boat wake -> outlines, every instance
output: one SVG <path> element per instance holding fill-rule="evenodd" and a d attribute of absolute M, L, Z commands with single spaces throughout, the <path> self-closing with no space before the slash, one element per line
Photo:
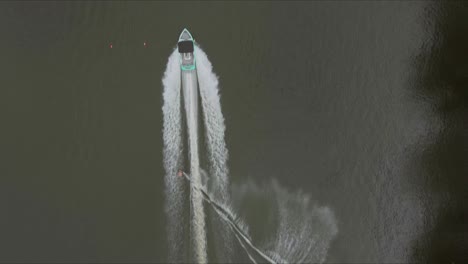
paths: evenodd
<path fill-rule="evenodd" d="M 274 263 L 325 262 L 329 245 L 338 232 L 335 216 L 329 208 L 316 205 L 306 193 L 288 191 L 275 181 L 259 186 L 251 181 L 241 184 L 230 186 L 227 165 L 228 153 L 224 138 L 225 126 L 221 108 L 217 76 L 213 72 L 211 64 L 203 50 L 195 46 L 196 65 L 205 135 L 206 149 L 198 148 L 198 138 L 197 131 L 188 129 L 189 150 L 197 149 L 197 154 L 184 155 L 182 109 L 180 55 L 176 49 L 170 56 L 163 79 L 164 93 L 163 117 L 164 123 L 163 132 L 166 206 L 168 240 L 169 244 L 168 261 L 172 263 L 179 262 L 244 262 L 248 260 L 254 263 Z M 176 172 L 184 165 L 184 157 L 189 157 L 191 175 L 184 174 L 186 181 L 177 177 Z M 207 255 L 206 228 L 213 233 L 214 247 L 208 247 L 215 254 Z M 207 173 L 200 168 L 198 152 L 208 157 Z M 205 223 L 204 207 L 196 201 L 205 201 L 210 217 L 210 222 Z M 264 215 L 260 218 L 254 214 L 261 209 L 266 210 Z M 187 122 L 197 122 L 190 119 L 191 114 L 187 112 Z M 191 196 L 199 198 L 189 200 L 188 187 Z M 237 249 L 245 251 L 244 255 L 238 254 Z M 188 219 L 187 211 L 191 212 Z"/>
<path fill-rule="evenodd" d="M 259 185 L 251 181 L 233 186 L 233 203 L 234 207 L 244 219 L 248 219 L 247 223 L 252 231 L 256 230 L 256 236 L 252 235 L 254 241 L 277 263 L 321 263 L 325 261 L 330 243 L 339 232 L 333 211 L 328 207 L 319 205 L 313 201 L 309 195 L 300 191 L 292 192 L 283 187 L 275 179 L 270 182 Z M 258 208 L 263 208 L 260 221 L 258 215 Z"/>

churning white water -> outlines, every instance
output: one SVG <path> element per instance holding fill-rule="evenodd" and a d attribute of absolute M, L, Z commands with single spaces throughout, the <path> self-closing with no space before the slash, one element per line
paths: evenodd
<path fill-rule="evenodd" d="M 173 226 L 168 229 L 169 235 L 170 247 L 178 247 L 184 243 L 181 230 L 173 225 L 180 225 L 183 220 L 182 206 L 180 204 L 184 196 L 180 181 L 174 178 L 175 173 L 182 164 L 182 133 L 180 95 L 183 89 L 187 125 L 190 172 L 193 184 L 201 185 L 198 143 L 198 82 L 200 86 L 200 93 L 205 126 L 210 176 L 207 181 L 215 192 L 214 194 L 221 202 L 229 203 L 227 159 L 227 150 L 224 138 L 224 119 L 221 112 L 220 100 L 218 92 L 218 80 L 206 55 L 197 45 L 195 51 L 197 63 L 196 71 L 181 71 L 179 63 L 179 53 L 175 50 L 170 57 L 163 81 L 164 87 L 164 160 L 166 172 L 166 209 L 168 213 L 168 222 Z M 201 197 L 199 192 L 190 192 L 191 218 L 190 230 L 194 257 L 199 262 L 207 262 L 205 216 Z M 229 235 L 223 230 L 219 230 L 218 234 L 223 239 L 218 241 L 226 246 L 228 251 L 232 248 Z M 184 256 L 176 249 L 171 249 L 169 253 L 171 261 L 183 260 Z M 213 224 L 218 220 L 214 219 Z"/>
<path fill-rule="evenodd" d="M 164 144 L 164 164 L 166 172 L 165 182 L 166 186 L 166 208 L 169 226 L 168 230 L 169 236 L 169 261 L 174 262 L 182 262 L 186 260 L 184 233 L 190 232 L 191 246 L 190 254 L 198 263 L 207 263 L 205 216 L 201 193 L 190 191 L 190 230 L 186 229 L 185 208 L 186 195 L 184 191 L 184 182 L 176 177 L 177 170 L 181 168 L 184 162 L 182 135 L 183 127 L 182 123 L 181 90 L 183 91 L 184 106 L 187 125 L 189 160 L 190 171 L 193 184 L 201 185 L 198 143 L 198 84 L 196 71 L 180 71 L 180 55 L 176 49 L 170 56 L 163 80 L 164 90 L 164 104 L 163 108 L 164 122 L 163 136 Z"/>
<path fill-rule="evenodd" d="M 204 263 L 209 261 L 207 251 L 205 212 L 203 206 L 203 200 L 213 212 L 210 230 L 214 230 L 215 248 L 216 256 L 223 256 L 218 262 L 235 261 L 234 256 L 240 256 L 239 252 L 234 252 L 233 238 L 235 238 L 247 256 L 253 263 L 262 262 L 278 263 L 325 262 L 330 243 L 338 231 L 334 214 L 328 207 L 318 206 L 305 193 L 288 191 L 275 181 L 260 187 L 251 182 L 230 187 L 227 166 L 228 153 L 224 138 L 225 126 L 221 108 L 217 76 L 213 72 L 212 66 L 206 55 L 199 47 L 195 45 L 196 71 L 186 73 L 180 70 L 179 54 L 176 50 L 170 55 L 163 81 L 164 89 L 164 104 L 163 108 L 164 120 L 164 164 L 166 172 L 166 211 L 168 220 L 169 262 L 182 262 L 195 261 Z M 268 222 L 272 219 L 274 223 L 267 238 L 258 239 L 249 235 L 248 225 L 234 212 L 233 207 L 239 212 L 249 206 L 249 202 L 260 197 L 268 201 L 264 206 L 274 212 L 268 216 Z M 186 174 L 187 181 L 182 181 L 175 176 L 177 171 L 182 165 L 184 160 L 183 135 L 181 96 L 182 85 L 187 124 L 190 177 Z M 205 173 L 200 167 L 199 152 L 204 153 L 198 146 L 198 103 L 197 81 L 199 85 L 199 93 L 205 133 L 209 172 Z M 185 228 L 188 194 L 184 193 L 184 187 L 188 182 L 190 186 L 190 231 Z M 186 254 L 188 246 L 185 238 L 188 233 L 191 239 L 190 255 L 195 259 L 190 259 Z"/>
<path fill-rule="evenodd" d="M 229 201 L 229 186 L 227 162 L 228 157 L 228 153 L 224 138 L 225 130 L 224 118 L 222 114 L 218 86 L 218 79 L 212 70 L 212 66 L 205 53 L 196 45 L 195 50 L 197 61 L 197 70 L 200 86 L 200 93 L 202 101 L 203 113 L 206 134 L 208 153 L 210 164 L 210 174 L 214 183 L 211 184 L 212 190 L 216 198 L 226 203 Z"/>
<path fill-rule="evenodd" d="M 182 73 L 182 87 L 185 106 L 189 147 L 189 156 L 190 172 L 192 176 L 192 184 L 199 185 L 201 184 L 199 152 L 198 145 L 198 83 L 196 70 L 184 70 Z M 203 206 L 203 201 L 200 193 L 191 188 L 190 196 L 191 212 L 191 239 L 194 257 L 199 263 L 207 263 L 206 237 L 205 218 L 205 214 Z"/>
<path fill-rule="evenodd" d="M 252 242 L 250 237 L 249 237 L 246 225 L 237 217 L 235 215 L 228 205 L 222 203 L 214 199 L 203 186 L 193 183 L 193 179 L 191 179 L 188 175 L 184 173 L 184 177 L 190 182 L 192 183 L 194 190 L 201 194 L 204 200 L 211 205 L 214 210 L 217 214 L 231 230 L 252 262 L 257 263 L 254 257 L 249 253 L 249 249 L 247 247 L 254 251 L 265 261 L 272 263 L 277 263 L 273 259 L 255 246 Z"/>
<path fill-rule="evenodd" d="M 197 72 L 199 83 L 205 133 L 207 154 L 209 162 L 208 166 L 209 170 L 209 175 L 207 184 L 211 192 L 217 200 L 225 204 L 230 204 L 230 198 L 228 172 L 227 162 L 228 156 L 228 152 L 225 141 L 225 126 L 221 108 L 218 83 L 218 78 L 213 71 L 211 63 L 206 54 L 199 46 L 195 45 L 195 51 L 197 63 Z M 231 234 L 227 228 L 223 228 L 222 223 L 220 223 L 218 215 L 212 213 L 210 216 L 213 230 L 216 250 L 217 251 L 218 261 L 227 262 L 233 261 L 230 256 L 233 255 L 233 239 Z"/>
<path fill-rule="evenodd" d="M 166 173 L 165 178 L 165 197 L 166 195 L 165 207 L 168 223 L 168 261 L 172 263 L 177 262 L 183 262 L 186 258 L 186 246 L 184 242 L 185 233 L 189 231 L 186 227 L 186 221 L 184 212 L 185 206 L 184 182 L 174 180 L 175 173 L 181 166 L 183 162 L 182 149 L 183 149 L 182 134 L 181 97 L 181 84 L 179 58 L 177 50 L 174 51 L 169 58 L 163 80 L 164 91 L 163 96 L 164 103 L 163 108 L 163 140 L 164 144 L 163 155 L 163 162 Z"/>

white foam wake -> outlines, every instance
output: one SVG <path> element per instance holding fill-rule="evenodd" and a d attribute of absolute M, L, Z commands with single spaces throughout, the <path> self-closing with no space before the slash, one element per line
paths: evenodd
<path fill-rule="evenodd" d="M 182 262 L 186 259 L 185 252 L 184 234 L 188 231 L 186 227 L 186 220 L 184 217 L 184 187 L 183 182 L 175 180 L 175 172 L 181 167 L 183 159 L 182 154 L 183 145 L 182 138 L 181 106 L 180 101 L 181 87 L 179 57 L 177 50 L 174 50 L 169 58 L 162 82 L 164 87 L 163 97 L 164 101 L 163 108 L 163 142 L 164 146 L 163 153 L 163 161 L 166 174 L 165 175 L 165 208 L 167 217 L 168 229 L 168 261 L 171 263 L 178 262 Z"/>
<path fill-rule="evenodd" d="M 259 186 L 250 181 L 246 183 L 233 186 L 233 195 L 235 206 L 238 211 L 242 211 L 253 203 L 264 208 L 267 208 L 269 212 L 264 212 L 264 220 L 261 225 L 250 225 L 250 229 L 260 229 L 266 226 L 268 237 L 258 238 L 253 237 L 251 241 L 258 241 L 259 247 L 271 257 L 276 263 L 323 263 L 326 259 L 330 243 L 334 239 L 338 232 L 337 224 L 334 214 L 329 207 L 318 205 L 312 201 L 309 195 L 301 192 L 291 192 L 287 190 L 275 181 Z M 249 217 L 245 213 L 244 217 Z"/>
<path fill-rule="evenodd" d="M 223 204 L 213 198 L 203 186 L 193 183 L 193 179 L 191 179 L 188 175 L 184 173 L 184 177 L 192 184 L 192 188 L 196 191 L 201 194 L 203 199 L 209 204 L 210 204 L 219 217 L 224 221 L 223 223 L 227 225 L 234 234 L 237 239 L 249 258 L 253 263 L 257 263 L 254 257 L 250 253 L 248 247 L 255 252 L 261 257 L 263 261 L 274 264 L 277 263 L 273 259 L 253 244 L 248 234 L 246 226 L 241 219 L 235 216 L 235 215 L 228 205 Z"/>
<path fill-rule="evenodd" d="M 200 93 L 202 101 L 203 113 L 207 143 L 208 153 L 210 164 L 210 174 L 213 182 L 211 184 L 213 192 L 217 199 L 221 200 L 225 203 L 229 201 L 229 186 L 227 162 L 228 157 L 228 153 L 224 137 L 225 135 L 225 129 L 224 118 L 222 114 L 220 100 L 217 76 L 214 74 L 211 63 L 208 59 L 206 54 L 196 45 L 195 50 L 197 61 L 197 71 L 200 87 Z"/>
<path fill-rule="evenodd" d="M 280 263 L 325 262 L 330 243 L 338 231 L 334 214 L 328 207 L 318 206 L 310 200 L 309 196 L 300 192 L 288 192 L 276 182 L 259 187 L 251 182 L 234 187 L 231 198 L 227 164 L 228 154 L 224 138 L 225 134 L 224 118 L 221 111 L 218 80 L 206 55 L 199 47 L 195 46 L 197 73 L 190 81 L 192 87 L 184 91 L 190 153 L 189 157 L 191 177 L 191 225 L 188 225 L 188 219 L 184 218 L 185 204 L 184 182 L 175 177 L 175 173 L 183 164 L 183 152 L 181 102 L 181 76 L 179 55 L 176 49 L 170 56 L 163 79 L 164 91 L 164 128 L 163 132 L 166 197 L 166 210 L 168 223 L 169 257 L 168 262 L 187 262 L 187 244 L 184 238 L 190 233 L 196 262 L 208 262 L 205 220 L 202 198 L 211 205 L 211 229 L 215 242 L 217 261 L 222 262 L 232 261 L 234 246 L 233 238 L 236 238 L 250 260 L 255 263 L 259 258 L 261 262 Z M 265 228 L 269 237 L 259 239 L 248 234 L 247 225 L 230 209 L 232 197 L 237 212 L 242 212 L 252 204 L 252 200 L 259 198 L 267 203 L 261 207 L 275 212 L 265 217 L 260 226 L 253 224 L 249 226 L 254 230 Z M 195 106 L 197 102 L 196 81 L 197 75 L 199 85 L 209 164 L 209 173 L 205 174 L 200 168 L 198 153 L 198 112 Z M 185 84 L 188 79 L 183 79 Z"/>
<path fill-rule="evenodd" d="M 195 47 L 195 54 L 197 62 L 197 73 L 199 81 L 200 93 L 202 108 L 208 158 L 209 162 L 209 178 L 208 185 L 211 192 L 216 198 L 224 204 L 230 204 L 230 198 L 228 172 L 227 162 L 228 156 L 228 152 L 225 141 L 225 129 L 224 118 L 221 109 L 218 78 L 214 72 L 212 65 L 204 51 L 197 45 Z M 233 238 L 230 232 L 224 227 L 217 216 L 212 214 L 211 219 L 212 225 L 211 229 L 215 239 L 215 244 L 217 255 L 217 261 L 226 263 L 232 261 L 233 251 Z"/>
<path fill-rule="evenodd" d="M 236 215 L 228 205 L 216 200 L 210 192 L 203 186 L 193 183 L 193 178 L 184 173 L 185 178 L 190 181 L 193 189 L 201 194 L 203 199 L 210 205 L 217 215 L 237 239 L 242 248 L 253 263 L 261 262 L 274 263 L 322 263 L 326 260 L 329 244 L 336 235 L 338 231 L 334 214 L 328 207 L 315 205 L 311 200 L 309 196 L 301 192 L 292 193 L 283 188 L 275 181 L 260 188 L 251 182 L 235 188 L 235 193 L 243 195 L 241 200 L 257 196 L 268 199 L 271 204 L 269 208 L 274 210 L 276 214 L 265 216 L 273 219 L 265 219 L 264 224 L 273 220 L 276 224 L 275 232 L 270 232 L 269 237 L 264 241 L 263 246 L 258 246 L 248 232 L 247 226 L 244 221 Z"/>
<path fill-rule="evenodd" d="M 182 88 L 185 105 L 189 147 L 189 154 L 190 172 L 192 176 L 192 184 L 200 185 L 201 183 L 198 137 L 198 87 L 197 72 L 194 70 L 186 70 L 182 72 Z M 191 214 L 191 237 L 194 259 L 199 263 L 207 263 L 207 249 L 205 214 L 203 205 L 203 201 L 200 193 L 194 192 L 192 187 L 190 194 Z"/>

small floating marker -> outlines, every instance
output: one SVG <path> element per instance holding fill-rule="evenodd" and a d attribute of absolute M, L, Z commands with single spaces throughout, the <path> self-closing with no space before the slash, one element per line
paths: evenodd
<path fill-rule="evenodd" d="M 111 49 L 113 48 L 113 44 L 111 42 L 109 45 L 110 50 Z"/>
<path fill-rule="evenodd" d="M 143 44 L 146 49 L 147 47 L 147 43 L 146 40 Z"/>

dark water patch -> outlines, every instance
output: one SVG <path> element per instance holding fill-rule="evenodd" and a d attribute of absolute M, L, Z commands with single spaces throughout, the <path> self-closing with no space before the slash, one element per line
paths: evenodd
<path fill-rule="evenodd" d="M 418 241 L 414 251 L 415 260 L 433 263 L 466 263 L 468 259 L 468 254 L 466 250 L 468 246 L 468 177 L 468 118 L 468 41 L 468 3 L 455 1 L 434 3 L 428 6 L 425 23 L 426 29 L 431 32 L 431 36 L 425 44 L 415 61 L 418 69 L 417 83 L 414 90 L 416 97 L 422 99 L 432 106 L 435 115 L 441 120 L 442 128 L 434 134 L 434 142 L 418 153 L 422 182 L 427 189 L 427 195 L 435 194 L 443 197 L 442 210 L 432 212 L 435 219 L 435 225 L 426 232 Z"/>

